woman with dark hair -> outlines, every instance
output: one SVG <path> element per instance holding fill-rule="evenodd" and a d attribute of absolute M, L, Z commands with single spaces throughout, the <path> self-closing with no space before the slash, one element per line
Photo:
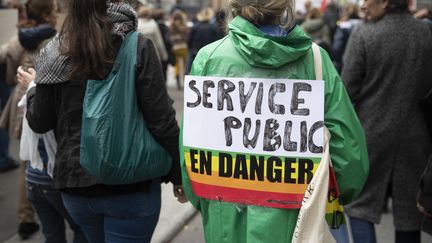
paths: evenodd
<path fill-rule="evenodd" d="M 139 108 L 151 134 L 160 145 L 167 150 L 172 159 L 172 167 L 167 177 L 119 185 L 106 185 L 87 173 L 80 164 L 80 148 L 84 98 L 88 79 L 101 80 L 106 78 L 111 71 L 119 50 L 131 32 L 137 32 L 137 14 L 130 5 L 121 1 L 81 0 L 70 0 L 66 2 L 68 13 L 60 35 L 56 36 L 40 54 L 37 60 L 35 88 L 29 90 L 27 98 L 27 118 L 30 126 L 36 133 L 44 133 L 53 128 L 56 133 L 57 149 L 54 172 L 54 186 L 62 191 L 63 201 L 68 211 L 83 231 L 90 242 L 150 242 L 154 230 L 158 220 L 161 203 L 160 180 L 171 181 L 174 185 L 175 194 L 181 202 L 186 201 L 182 192 L 179 165 L 178 140 L 179 130 L 171 100 L 166 90 L 160 64 L 153 43 L 140 34 L 138 38 L 136 64 L 136 95 Z"/>
<path fill-rule="evenodd" d="M 419 107 L 419 101 L 429 93 L 432 88 L 432 71 L 431 67 L 432 39 L 431 26 L 424 22 L 413 18 L 408 11 L 408 0 L 366 0 L 362 6 L 368 24 L 359 25 L 350 36 L 344 56 L 344 66 L 342 72 L 342 78 L 364 128 L 367 140 L 370 162 L 370 174 L 363 190 L 358 199 L 346 207 L 346 212 L 351 218 L 352 230 L 355 242 L 369 243 L 376 242 L 374 225 L 379 223 L 389 200 L 391 197 L 396 243 L 420 243 L 420 232 L 422 215 L 417 211 L 416 196 L 418 180 L 428 161 L 432 146 L 427 128 L 427 124 Z"/>
<path fill-rule="evenodd" d="M 18 26 L 18 36 L 12 39 L 3 49 L 6 53 L 0 53 L 0 63 L 6 63 L 6 81 L 11 85 L 16 85 L 10 96 L 2 112 L 0 119 L 0 126 L 9 132 L 9 137 L 16 139 L 21 139 L 22 124 L 23 116 L 23 110 L 17 106 L 19 101 L 26 91 L 26 86 L 17 82 L 16 73 L 18 66 L 22 66 L 25 68 L 30 68 L 34 66 L 34 60 L 40 49 L 44 47 L 56 33 L 55 27 L 57 19 L 56 12 L 57 11 L 56 4 L 53 0 L 28 0 L 22 10 L 22 15 L 27 17 L 19 21 Z M 35 221 L 35 213 L 32 205 L 27 198 L 26 181 L 26 169 L 28 173 L 39 173 L 30 167 L 28 162 L 21 162 L 20 182 L 19 189 L 20 193 L 18 211 L 18 218 L 20 222 L 18 232 L 22 239 L 26 239 L 40 228 Z M 45 177 L 42 181 L 46 182 Z"/>
<path fill-rule="evenodd" d="M 213 22 L 215 14 L 211 8 L 207 7 L 200 10 L 197 14 L 197 21 L 191 29 L 189 34 L 187 44 L 188 42 L 189 55 L 187 64 L 186 73 L 189 73 L 191 66 L 196 55 L 201 48 L 223 37 L 221 34 L 220 29 L 217 23 Z"/>

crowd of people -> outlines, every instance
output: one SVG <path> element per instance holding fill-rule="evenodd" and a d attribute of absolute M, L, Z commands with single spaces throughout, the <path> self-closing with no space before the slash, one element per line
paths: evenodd
<path fill-rule="evenodd" d="M 331 137 L 328 146 L 343 204 L 351 226 L 354 243 L 373 243 L 377 242 L 374 225 L 379 224 L 391 198 L 395 230 L 395 242 L 400 243 L 421 243 L 421 231 L 432 233 L 431 205 L 422 205 L 417 201 L 419 180 L 432 153 L 432 142 L 424 112 L 419 105 L 432 91 L 432 72 L 430 55 L 432 51 L 432 6 L 410 13 L 407 0 L 366 0 L 359 6 L 350 2 L 341 6 L 333 2 L 317 8 L 307 1 L 303 12 L 296 11 L 292 0 L 229 0 L 227 10 L 214 11 L 211 7 L 202 8 L 194 15 L 190 15 L 179 0 L 167 11 L 138 3 L 119 0 L 27 0 L 25 4 L 11 0 L 0 2 L 2 8 L 15 8 L 19 10 L 18 35 L 0 47 L 0 174 L 20 167 L 18 233 L 24 241 L 41 228 L 47 242 L 66 242 L 66 222 L 74 233 L 74 242 L 150 242 L 161 208 L 161 182 L 172 183 L 174 196 L 182 203 L 189 201 L 202 213 L 206 242 L 288 242 L 292 239 L 299 214 L 299 209 L 279 209 L 210 200 L 197 196 L 192 187 L 185 163 L 184 132 L 176 120 L 172 101 L 167 92 L 168 67 L 173 66 L 177 89 L 183 89 L 184 75 L 228 77 L 316 80 L 314 43 L 319 44 L 322 67 L 322 78 L 325 83 L 324 124 Z M 122 65 L 133 65 L 136 103 L 149 132 L 170 156 L 172 165 L 167 174 L 124 184 L 104 184 L 81 165 L 83 117 L 86 113 L 88 80 L 107 80 L 116 75 L 121 65 L 117 59 L 130 57 L 125 52 L 128 43 L 135 43 L 133 60 Z M 10 137 L 20 141 L 20 161 L 14 161 L 8 153 Z M 57 17 L 60 13 L 66 16 L 64 23 L 59 24 Z M 116 145 L 103 144 L 111 149 Z"/>

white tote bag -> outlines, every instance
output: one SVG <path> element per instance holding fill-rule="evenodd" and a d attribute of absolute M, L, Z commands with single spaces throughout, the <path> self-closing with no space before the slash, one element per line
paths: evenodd
<path fill-rule="evenodd" d="M 323 156 L 316 172 L 311 182 L 308 187 L 303 200 L 301 209 L 300 209 L 296 226 L 291 243 L 351 243 L 349 231 L 349 223 L 347 220 L 330 231 L 329 225 L 326 220 L 326 210 L 333 210 L 341 212 L 343 216 L 343 209 L 338 203 L 334 202 L 330 204 L 328 202 L 329 189 L 330 169 L 332 165 L 330 156 L 329 145 L 331 134 L 325 126 L 324 137 L 324 150 Z M 322 61 L 319 47 L 314 42 L 312 45 L 314 55 L 315 75 L 317 80 L 323 80 L 322 69 Z"/>
<path fill-rule="evenodd" d="M 330 158 L 329 149 L 330 134 L 327 128 L 325 128 L 324 145 L 324 153 L 317 170 L 314 175 L 307 189 L 300 209 L 296 226 L 291 243 L 336 243 L 336 242 L 331 233 L 328 225 L 325 219 L 326 209 L 326 204 L 328 195 Z"/>

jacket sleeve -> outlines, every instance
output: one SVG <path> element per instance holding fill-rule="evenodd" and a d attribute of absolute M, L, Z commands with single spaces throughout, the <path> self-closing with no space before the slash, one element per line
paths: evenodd
<path fill-rule="evenodd" d="M 149 130 L 158 143 L 168 151 L 172 158 L 172 167 L 166 179 L 177 185 L 181 185 L 181 179 L 178 147 L 179 129 L 175 115 L 175 111 L 173 107 L 173 101 L 169 96 L 165 84 L 160 63 L 156 53 L 152 42 L 140 35 L 138 47 L 137 79 L 137 88 L 138 102 Z"/>
<path fill-rule="evenodd" d="M 343 58 L 343 62 L 344 64 L 342 72 L 342 79 L 345 83 L 347 91 L 352 102 L 355 103 L 361 90 L 362 84 L 366 74 L 366 63 L 365 42 L 363 38 L 362 29 L 361 27 L 354 29 L 349 39 Z"/>
<path fill-rule="evenodd" d="M 29 125 L 32 130 L 37 133 L 45 133 L 55 128 L 56 120 L 55 106 L 54 97 L 54 90 L 52 87 L 45 85 L 38 85 L 35 87 L 30 89 L 27 93 L 27 109 L 26 116 Z"/>
<path fill-rule="evenodd" d="M 16 75 L 17 69 L 20 64 L 20 59 L 21 59 L 24 52 L 24 48 L 21 45 L 18 39 L 18 37 L 14 37 L 8 42 L 7 46 L 7 50 L 5 62 L 6 62 L 6 82 L 10 85 L 16 85 L 17 81 L 16 79 Z"/>
<path fill-rule="evenodd" d="M 182 123 L 179 142 L 180 146 L 180 163 L 181 163 L 183 186 L 187 197 L 189 201 L 193 206 L 199 210 L 201 207 L 200 202 L 201 198 L 194 194 L 189 176 L 187 172 L 187 169 L 184 155 L 183 134 L 183 120 Z M 194 60 L 191 69 L 190 75 L 200 76 L 203 75 L 205 64 L 208 59 L 209 55 L 201 49 L 197 56 Z"/>
<path fill-rule="evenodd" d="M 326 59 L 324 69 L 328 71 L 324 73 L 325 85 L 325 123 L 331 134 L 330 147 L 330 153 L 341 194 L 341 200 L 342 204 L 347 204 L 354 200 L 359 195 L 368 176 L 369 170 L 369 162 L 365 137 L 363 129 L 351 103 L 342 81 L 337 73 L 328 56 L 323 59 Z"/>

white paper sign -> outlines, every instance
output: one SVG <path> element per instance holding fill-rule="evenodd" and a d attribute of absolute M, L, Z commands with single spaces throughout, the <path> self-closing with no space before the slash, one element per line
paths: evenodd
<path fill-rule="evenodd" d="M 185 76 L 183 139 L 184 146 L 221 151 L 259 154 L 289 157 L 321 157 L 323 148 L 324 102 L 324 81 L 312 80 L 299 80 L 256 78 L 233 78 Z"/>

